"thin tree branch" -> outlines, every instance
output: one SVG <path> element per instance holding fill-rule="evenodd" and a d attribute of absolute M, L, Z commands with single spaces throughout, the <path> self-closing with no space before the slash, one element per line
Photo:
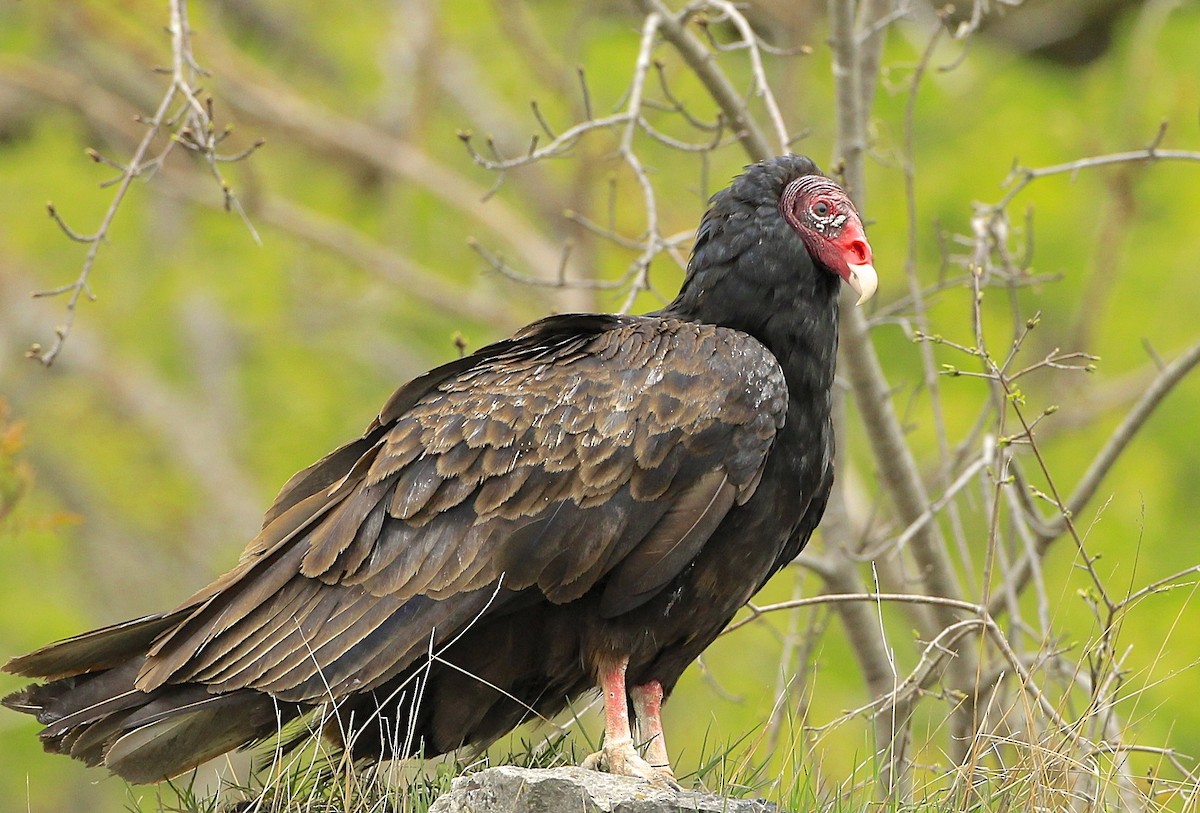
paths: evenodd
<path fill-rule="evenodd" d="M 1174 150 L 1164 150 L 1159 147 L 1166 133 L 1167 125 L 1164 121 L 1150 143 L 1142 149 L 1090 157 L 1040 168 L 1014 167 L 1007 182 L 1010 186 L 1009 190 L 991 209 L 997 212 L 1006 208 L 1009 203 L 1035 180 L 1056 175 L 1069 174 L 1073 176 L 1083 170 L 1119 164 L 1164 161 L 1200 162 L 1200 151 Z"/>
<path fill-rule="evenodd" d="M 757 35 L 743 13 L 732 3 L 725 0 L 702 0 L 689 6 L 689 11 L 707 7 L 719 10 L 737 28 L 748 51 L 754 80 L 752 95 L 762 98 L 777 139 L 779 154 L 785 153 L 792 139 L 767 78 L 761 55 L 762 45 Z"/>
<path fill-rule="evenodd" d="M 135 178 L 160 166 L 176 143 L 203 155 L 222 190 L 226 207 L 237 210 L 256 241 L 259 237 L 217 167 L 217 147 L 225 136 L 217 133 L 211 119 L 211 108 L 201 104 L 192 87 L 193 76 L 201 71 L 192 57 L 186 0 L 169 0 L 170 18 L 168 27 L 172 56 L 171 81 L 132 156 L 127 164 L 123 166 L 104 158 L 93 150 L 88 154 L 95 160 L 121 169 L 121 175 L 109 184 L 117 187 L 96 231 L 90 235 L 82 235 L 70 229 L 52 204 L 48 206 L 49 214 L 70 239 L 90 245 L 75 283 L 34 293 L 35 298 L 69 293 L 64 321 L 55 328 L 55 337 L 48 349 L 35 342 L 25 354 L 47 367 L 51 366 L 61 351 L 74 325 L 79 301 L 82 295 L 94 300 L 89 288 L 89 279 L 102 244 L 106 242 L 113 222 Z M 155 158 L 147 160 L 150 148 L 165 127 L 174 126 L 182 120 L 172 138 Z M 241 160 L 261 144 L 257 144 L 237 155 L 224 160 Z M 175 113 L 171 113 L 179 97 L 184 100 L 184 109 Z"/>
<path fill-rule="evenodd" d="M 383 244 L 354 227 L 268 191 L 258 191 L 247 204 L 249 213 L 262 222 L 340 257 L 387 282 L 402 287 L 411 298 L 506 332 L 520 319 L 495 300 L 470 286 L 455 285 L 442 272 L 426 267 L 392 247 Z M 74 78 L 44 65 L 33 63 L 0 68 L 0 83 L 74 109 L 89 126 L 105 134 L 105 138 L 113 142 L 134 141 L 139 135 L 132 124 L 114 112 L 120 109 L 120 100 L 98 87 L 81 85 Z M 161 168 L 161 190 L 170 197 L 209 208 L 224 206 L 220 201 L 200 190 L 202 178 L 182 162 Z M 57 292 L 71 289 L 65 285 Z"/>
<path fill-rule="evenodd" d="M 883 603 L 916 604 L 936 607 L 952 616 L 961 612 L 969 613 L 981 622 L 1000 651 L 1020 678 L 1022 687 L 1034 697 L 1043 712 L 1055 724 L 1059 731 L 1074 740 L 1083 740 L 1076 728 L 1064 719 L 1051 701 L 1032 679 L 1032 675 L 1013 650 L 1006 635 L 993 618 L 986 606 L 948 597 L 898 593 L 861 592 L 850 594 L 829 594 L 799 599 L 758 607 L 756 613 L 731 625 L 725 632 L 731 632 L 765 614 L 803 607 L 845 603 Z M 961 622 L 956 618 L 946 628 L 954 627 Z"/>
<path fill-rule="evenodd" d="M 913 455 L 905 441 L 904 433 L 891 402 L 891 391 L 870 338 L 865 316 L 859 308 L 843 308 L 840 345 L 845 371 L 855 396 L 880 474 L 903 522 L 910 527 L 919 521 L 930 501 Z M 853 190 L 858 203 L 864 196 L 863 135 L 865 124 L 860 106 L 860 84 L 857 78 L 857 61 L 852 8 L 838 0 L 830 0 L 831 35 L 834 51 L 834 72 L 838 103 L 838 153 L 848 187 Z M 962 594 L 935 523 L 921 524 L 913 539 L 912 549 L 929 593 L 956 598 Z M 939 616 L 940 627 L 948 626 L 952 619 Z"/>
<path fill-rule="evenodd" d="M 691 12 L 690 7 L 676 16 L 659 0 L 633 0 L 645 15 L 656 14 L 662 19 L 659 28 L 664 38 L 673 45 L 716 102 L 752 161 L 763 161 L 772 155 L 765 137 L 755 121 L 748 113 L 743 99 L 716 64 L 715 55 L 697 38 L 686 30 L 684 24 Z"/>
<path fill-rule="evenodd" d="M 288 137 L 318 150 L 343 156 L 414 184 L 428 192 L 445 205 L 504 239 L 536 274 L 544 278 L 554 278 L 562 255 L 556 243 L 542 235 L 526 218 L 499 199 L 489 200 L 485 206 L 479 203 L 487 197 L 487 190 L 445 166 L 415 144 L 399 139 L 364 122 L 341 114 L 301 96 L 284 82 L 229 50 L 220 49 L 224 100 L 248 118 L 281 130 Z"/>
<path fill-rule="evenodd" d="M 1034 554 L 1039 558 L 1043 558 L 1050 545 L 1068 530 L 1068 517 L 1080 515 L 1091 501 L 1104 478 L 1116 463 L 1131 441 L 1168 394 L 1200 363 L 1200 342 L 1166 366 L 1156 378 L 1114 431 L 1081 478 L 1074 491 L 1065 501 L 1065 510 L 1050 520 L 1039 522 Z M 1006 576 L 1006 589 L 1018 593 L 1022 592 L 1033 572 L 1032 555 L 1026 554 Z M 997 615 L 1003 608 L 1002 591 L 991 600 L 990 611 Z"/>

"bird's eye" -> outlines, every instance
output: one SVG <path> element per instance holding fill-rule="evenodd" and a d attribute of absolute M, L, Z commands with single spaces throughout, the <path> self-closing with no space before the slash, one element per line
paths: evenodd
<path fill-rule="evenodd" d="M 830 205 L 826 201 L 818 201 L 813 205 L 812 210 L 815 215 L 820 218 L 827 218 L 831 211 Z"/>

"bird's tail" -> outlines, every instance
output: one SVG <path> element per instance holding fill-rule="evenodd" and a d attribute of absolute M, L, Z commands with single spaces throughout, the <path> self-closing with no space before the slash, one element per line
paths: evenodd
<path fill-rule="evenodd" d="M 278 703 L 265 694 L 246 689 L 216 695 L 200 684 L 167 684 L 146 692 L 134 686 L 152 641 L 181 620 L 179 612 L 136 619 L 71 638 L 8 661 L 3 670 L 46 682 L 31 685 L 4 698 L 2 705 L 35 716 L 45 727 L 39 735 L 46 751 L 70 756 L 93 766 L 102 765 L 131 782 L 154 782 L 178 775 L 228 751 L 268 737 L 304 711 L 299 706 Z"/>

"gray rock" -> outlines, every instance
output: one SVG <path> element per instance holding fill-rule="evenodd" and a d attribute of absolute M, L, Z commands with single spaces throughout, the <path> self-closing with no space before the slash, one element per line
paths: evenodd
<path fill-rule="evenodd" d="M 655 786 L 645 781 L 576 767 L 549 769 L 526 769 L 509 766 L 499 766 L 454 779 L 451 791 L 439 798 L 430 809 L 430 813 L 679 813 L 684 810 L 705 813 L 776 813 L 776 805 L 760 800 L 729 799 L 718 796 L 687 791 L 677 792 Z"/>

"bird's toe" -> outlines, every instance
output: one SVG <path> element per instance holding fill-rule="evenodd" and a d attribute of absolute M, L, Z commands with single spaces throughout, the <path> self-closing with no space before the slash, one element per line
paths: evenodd
<path fill-rule="evenodd" d="M 602 750 L 590 754 L 581 761 L 580 766 L 585 769 L 599 771 L 607 771 L 607 763 L 605 759 L 605 752 Z"/>
<path fill-rule="evenodd" d="M 655 784 L 680 793 L 683 789 L 676 779 L 673 772 L 669 766 L 651 766 L 654 776 L 650 781 Z"/>
<path fill-rule="evenodd" d="M 654 767 L 638 753 L 630 741 L 606 744 L 603 749 L 586 757 L 581 763 L 582 768 L 603 771 L 616 775 L 628 776 L 643 779 L 658 787 L 675 791 L 682 790 L 669 766 Z"/>

